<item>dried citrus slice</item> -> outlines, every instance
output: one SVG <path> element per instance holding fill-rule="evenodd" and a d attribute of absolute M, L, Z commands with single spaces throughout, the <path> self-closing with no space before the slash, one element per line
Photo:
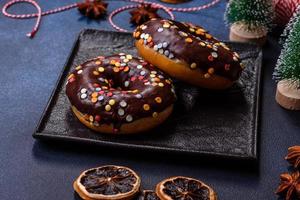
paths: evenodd
<path fill-rule="evenodd" d="M 138 199 L 139 200 L 160 200 L 160 199 L 156 194 L 154 191 L 150 190 L 145 190 L 142 192 L 141 193 Z"/>
<path fill-rule="evenodd" d="M 74 189 L 79 195 L 82 198 L 86 200 L 128 200 L 134 198 L 139 191 L 140 185 L 140 177 L 132 170 L 126 167 L 119 166 L 107 165 L 87 170 L 82 173 L 76 180 L 73 185 Z"/>
<path fill-rule="evenodd" d="M 176 177 L 172 177 L 164 180 L 159 183 L 156 187 L 156 193 L 160 199 L 165 200 L 217 200 L 217 198 L 216 194 L 213 190 L 212 188 L 200 181 L 192 178 L 178 176 Z"/>

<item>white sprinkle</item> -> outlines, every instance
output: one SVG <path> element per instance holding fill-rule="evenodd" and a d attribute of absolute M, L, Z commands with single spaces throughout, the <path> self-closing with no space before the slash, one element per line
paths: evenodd
<path fill-rule="evenodd" d="M 157 71 L 151 71 L 151 74 L 157 74 Z"/>
<path fill-rule="evenodd" d="M 100 96 L 99 95 L 97 99 L 99 100 L 97 101 L 101 101 L 105 98 L 101 95 Z"/>
<path fill-rule="evenodd" d="M 125 56 L 121 56 L 120 59 L 125 59 L 126 57 Z"/>
<path fill-rule="evenodd" d="M 143 30 L 147 29 L 147 26 L 146 25 L 142 26 L 141 30 L 142 29 Z"/>
<path fill-rule="evenodd" d="M 161 79 L 163 79 L 165 77 L 161 75 L 157 76 Z"/>
<path fill-rule="evenodd" d="M 145 35 L 145 33 L 142 33 L 140 37 L 142 39 L 144 39 Z"/>
<path fill-rule="evenodd" d="M 156 45 L 155 44 L 153 48 L 156 52 L 158 50 L 158 46 Z"/>
<path fill-rule="evenodd" d="M 238 58 L 235 56 L 233 56 L 233 60 L 236 61 L 238 61 Z"/>
<path fill-rule="evenodd" d="M 121 56 L 125 55 L 125 53 L 119 53 L 120 57 Z"/>
<path fill-rule="evenodd" d="M 141 71 L 140 74 L 141 76 L 145 75 L 146 72 L 145 71 Z"/>
<path fill-rule="evenodd" d="M 124 67 L 124 66 L 128 65 L 125 63 L 121 63 L 120 66 Z"/>
<path fill-rule="evenodd" d="M 84 70 L 81 70 L 77 71 L 77 74 L 81 74 L 83 71 Z"/>
<path fill-rule="evenodd" d="M 100 81 L 103 82 L 105 81 L 104 78 L 101 77 L 97 79 Z"/>
<path fill-rule="evenodd" d="M 148 39 L 150 35 L 149 34 L 145 34 L 144 39 L 148 40 L 146 39 Z"/>
<path fill-rule="evenodd" d="M 168 44 L 167 42 L 163 42 L 162 46 L 165 48 L 169 45 Z"/>
<path fill-rule="evenodd" d="M 162 43 L 159 43 L 157 46 L 158 49 L 162 48 L 163 44 L 162 46 Z"/>
<path fill-rule="evenodd" d="M 142 95 L 140 94 L 136 94 L 136 97 L 140 99 L 141 97 L 142 99 Z M 150 84 L 150 83 L 149 82 L 149 84 Z"/>
<path fill-rule="evenodd" d="M 217 58 L 218 56 L 219 55 L 215 52 L 213 52 L 211 53 L 212 57 Z"/>
<path fill-rule="evenodd" d="M 82 93 L 86 93 L 87 91 L 87 89 L 85 88 L 83 88 L 79 91 Z"/>
<path fill-rule="evenodd" d="M 120 108 L 119 110 L 118 108 L 118 115 L 123 116 L 125 113 L 124 109 Z"/>
<path fill-rule="evenodd" d="M 162 27 L 158 28 L 157 32 L 158 31 L 159 32 L 163 32 L 164 29 Z"/>
<path fill-rule="evenodd" d="M 137 65 L 137 69 L 142 69 L 144 67 L 141 65 Z"/>
<path fill-rule="evenodd" d="M 218 47 L 214 45 L 213 48 L 214 51 L 217 51 L 218 49 Z"/>
<path fill-rule="evenodd" d="M 129 81 L 125 81 L 124 84 L 125 87 L 128 87 L 129 85 Z"/>
<path fill-rule="evenodd" d="M 146 82 L 146 83 L 143 84 L 145 85 L 150 85 L 150 82 Z"/>
<path fill-rule="evenodd" d="M 80 98 L 81 96 L 81 99 L 86 99 L 87 98 L 87 94 L 86 93 L 82 93 L 84 94 L 81 94 Z"/>
<path fill-rule="evenodd" d="M 171 52 L 169 55 L 170 60 L 171 59 L 175 57 L 174 56 Z"/>
<path fill-rule="evenodd" d="M 160 54 L 164 54 L 164 50 L 162 49 L 160 49 L 159 52 Z"/>
<path fill-rule="evenodd" d="M 131 122 L 133 119 L 134 118 L 130 115 L 128 115 L 127 114 L 126 119 L 127 122 Z"/>
<path fill-rule="evenodd" d="M 98 92 L 102 90 L 100 89 L 102 88 L 98 87 L 94 89 Z"/>
<path fill-rule="evenodd" d="M 144 45 L 148 44 L 147 43 L 147 40 L 144 40 Z"/>
<path fill-rule="evenodd" d="M 165 50 L 164 55 L 167 56 L 169 55 L 169 51 L 167 50 Z"/>
<path fill-rule="evenodd" d="M 127 103 L 123 100 L 118 104 L 122 107 L 126 107 L 127 105 Z"/>

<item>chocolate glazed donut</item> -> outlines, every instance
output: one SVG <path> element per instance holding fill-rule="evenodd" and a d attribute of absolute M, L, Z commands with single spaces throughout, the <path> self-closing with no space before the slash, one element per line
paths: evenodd
<path fill-rule="evenodd" d="M 81 122 L 90 128 L 99 132 L 108 133 L 116 133 L 125 134 L 141 132 L 152 128 L 163 122 L 171 113 L 173 108 L 173 104 L 176 98 L 171 79 L 167 77 L 160 71 L 155 68 L 150 64 L 139 58 L 135 58 L 130 55 L 122 54 L 105 57 L 101 56 L 88 61 L 76 67 L 74 71 L 69 75 L 66 87 L 66 93 L 72 105 L 72 110 Z"/>
<path fill-rule="evenodd" d="M 182 23 L 170 20 L 162 19 L 153 19 L 138 27 L 134 32 L 133 35 L 136 40 L 136 46 L 141 57 L 167 73 L 171 76 L 197 86 L 212 89 L 225 89 L 231 86 L 239 77 L 243 69 L 239 56 L 236 52 L 231 51 L 225 44 L 217 40 L 201 27 L 188 23 Z"/>

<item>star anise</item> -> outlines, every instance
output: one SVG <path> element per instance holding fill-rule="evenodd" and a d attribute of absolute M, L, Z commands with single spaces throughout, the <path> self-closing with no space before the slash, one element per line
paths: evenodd
<path fill-rule="evenodd" d="M 154 7 L 150 4 L 141 4 L 139 7 L 131 11 L 130 12 L 131 16 L 130 21 L 131 23 L 136 25 L 140 25 L 148 21 L 153 18 L 162 18 L 157 14 L 158 8 Z"/>
<path fill-rule="evenodd" d="M 276 194 L 283 196 L 285 196 L 285 200 L 291 200 L 291 199 L 296 197 L 296 198 L 300 199 L 300 175 L 299 171 L 297 171 L 290 174 L 288 173 L 281 174 L 280 177 L 281 182 L 279 186 L 276 191 Z"/>
<path fill-rule="evenodd" d="M 105 16 L 107 9 L 108 4 L 106 3 L 102 0 L 85 0 L 84 2 L 80 3 L 78 3 L 78 9 L 80 13 L 90 18 L 97 19 L 101 18 L 101 17 Z"/>
<path fill-rule="evenodd" d="M 300 166 L 300 146 L 293 146 L 288 148 L 288 154 L 285 158 L 286 160 L 296 168 L 299 168 Z"/>

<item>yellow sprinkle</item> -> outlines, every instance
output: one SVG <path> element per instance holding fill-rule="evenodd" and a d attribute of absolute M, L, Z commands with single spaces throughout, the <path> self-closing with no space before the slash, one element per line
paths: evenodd
<path fill-rule="evenodd" d="M 93 74 L 97 76 L 98 74 L 99 76 L 99 72 L 97 71 L 93 71 Z"/>
<path fill-rule="evenodd" d="M 130 60 L 132 59 L 132 55 L 128 55 L 130 54 L 126 55 L 126 58 Z"/>
<path fill-rule="evenodd" d="M 110 99 L 112 100 L 109 100 L 109 105 L 111 105 L 111 106 L 115 104 L 115 100 L 114 99 Z"/>
<path fill-rule="evenodd" d="M 162 101 L 161 97 L 156 97 L 155 100 L 157 103 L 161 103 Z"/>
<path fill-rule="evenodd" d="M 93 98 L 91 99 L 92 103 L 96 103 L 97 102 L 97 98 Z"/>
<path fill-rule="evenodd" d="M 188 29 L 192 32 L 195 32 L 195 29 L 192 28 Z"/>
<path fill-rule="evenodd" d="M 215 72 L 214 68 L 209 68 L 208 71 L 209 74 L 214 74 L 214 70 Z"/>
<path fill-rule="evenodd" d="M 197 29 L 196 32 L 196 34 L 201 35 L 205 32 L 204 31 L 203 29 Z"/>
<path fill-rule="evenodd" d="M 137 90 L 133 90 L 132 93 L 136 94 L 137 93 L 140 91 L 136 89 Z"/>
<path fill-rule="evenodd" d="M 103 67 L 99 67 L 98 70 L 100 72 L 104 72 L 104 68 Z"/>
<path fill-rule="evenodd" d="M 121 65 L 119 64 L 121 63 L 117 62 L 116 61 L 115 66 L 119 67 Z"/>
<path fill-rule="evenodd" d="M 114 67 L 113 70 L 113 71 L 117 73 L 118 72 L 120 71 L 118 67 Z"/>
<path fill-rule="evenodd" d="M 106 111 L 110 111 L 111 110 L 111 106 L 110 105 L 106 105 L 105 108 Z"/>
<path fill-rule="evenodd" d="M 163 24 L 164 29 L 165 28 L 169 28 L 170 26 L 170 24 L 166 22 Z"/>
<path fill-rule="evenodd" d="M 149 104 L 144 104 L 143 107 L 143 109 L 147 111 L 151 109 L 150 108 Z"/>
<path fill-rule="evenodd" d="M 94 98 L 98 96 L 98 93 L 97 92 L 93 92 L 91 96 Z"/>
<path fill-rule="evenodd" d="M 161 81 L 159 84 L 158 82 L 158 86 L 163 87 L 164 87 L 164 85 Z"/>
<path fill-rule="evenodd" d="M 79 70 L 83 67 L 79 65 L 80 66 L 78 66 L 74 69 Z"/>
<path fill-rule="evenodd" d="M 209 73 L 205 73 L 207 74 L 204 74 L 205 79 L 206 78 L 210 78 L 210 74 Z"/>
<path fill-rule="evenodd" d="M 123 63 L 124 61 L 126 63 L 130 61 L 127 59 L 123 59 Z"/>
<path fill-rule="evenodd" d="M 70 74 L 68 77 L 69 80 L 71 78 L 74 77 L 74 74 Z"/>
<path fill-rule="evenodd" d="M 188 43 L 192 43 L 193 40 L 191 38 L 187 38 L 184 40 Z"/>
<path fill-rule="evenodd" d="M 111 64 L 113 65 L 117 62 L 115 60 L 111 60 L 110 63 Z"/>
<path fill-rule="evenodd" d="M 93 116 L 89 116 L 89 119 L 92 123 L 94 119 L 93 120 Z"/>
<path fill-rule="evenodd" d="M 166 79 L 165 81 L 166 83 L 171 84 L 170 80 Z"/>
<path fill-rule="evenodd" d="M 154 118 L 158 117 L 158 113 L 157 112 L 153 112 L 152 117 L 153 115 L 153 119 Z"/>
<path fill-rule="evenodd" d="M 140 36 L 140 32 L 135 32 L 135 38 L 138 38 Z"/>
<path fill-rule="evenodd" d="M 102 62 L 98 60 L 94 63 L 97 65 L 100 65 L 101 63 Z"/>
<path fill-rule="evenodd" d="M 203 42 L 200 42 L 199 44 L 204 47 L 205 46 L 207 45 Z"/>
<path fill-rule="evenodd" d="M 193 69 L 195 69 L 197 66 L 197 64 L 195 63 L 193 63 L 189 66 Z"/>
<path fill-rule="evenodd" d="M 205 35 L 207 39 L 211 39 L 213 37 L 209 34 L 207 34 Z"/>
<path fill-rule="evenodd" d="M 150 74 L 150 77 L 154 78 L 155 76 L 155 74 Z"/>

